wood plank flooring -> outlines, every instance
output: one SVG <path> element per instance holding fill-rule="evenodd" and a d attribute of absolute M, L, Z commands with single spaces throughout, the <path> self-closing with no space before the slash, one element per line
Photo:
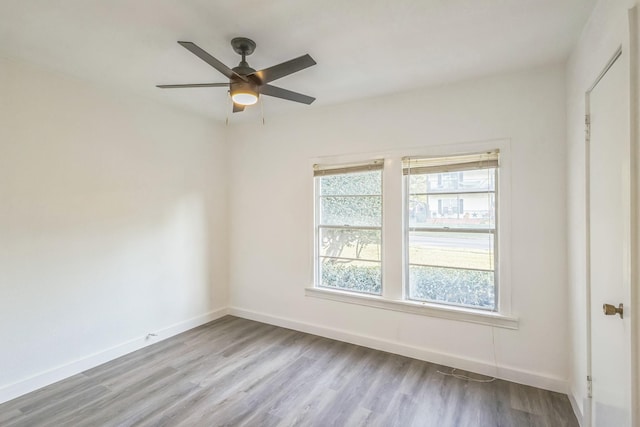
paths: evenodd
<path fill-rule="evenodd" d="M 231 316 L 207 324 L 0 405 L 0 426 L 248 426 L 432 426 L 436 427 L 547 426 L 578 426 L 567 396 L 500 380 L 488 383 L 473 382 L 443 375 L 437 371 L 449 372 L 450 368 Z"/>

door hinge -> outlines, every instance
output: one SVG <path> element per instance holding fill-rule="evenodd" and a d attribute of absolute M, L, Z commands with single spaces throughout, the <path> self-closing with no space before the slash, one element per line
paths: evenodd
<path fill-rule="evenodd" d="M 586 114 L 588 115 L 585 115 L 585 142 L 588 143 L 590 142 L 590 132 L 591 128 L 590 115 Z"/>
<path fill-rule="evenodd" d="M 592 394 L 593 390 L 592 386 L 592 380 L 591 376 L 587 376 L 587 396 L 588 398 L 592 398 Z"/>

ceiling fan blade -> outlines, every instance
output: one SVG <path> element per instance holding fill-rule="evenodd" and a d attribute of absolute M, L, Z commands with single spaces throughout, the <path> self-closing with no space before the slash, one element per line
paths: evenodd
<path fill-rule="evenodd" d="M 311 104 L 316 98 L 309 96 L 277 87 L 268 84 L 260 87 L 260 94 L 276 97 L 283 99 L 302 103 L 307 104 Z"/>
<path fill-rule="evenodd" d="M 207 63 L 220 72 L 228 78 L 239 78 L 245 81 L 247 81 L 246 77 L 238 74 L 214 57 L 199 47 L 195 44 L 191 42 L 182 41 L 178 41 L 178 43 Z"/>
<path fill-rule="evenodd" d="M 233 105 L 233 113 L 239 112 L 243 112 L 246 106 L 235 103 Z"/>
<path fill-rule="evenodd" d="M 307 54 L 302 56 L 262 70 L 257 71 L 251 75 L 255 76 L 260 80 L 261 84 L 265 84 L 304 69 L 314 65 L 316 65 L 316 63 L 310 55 Z"/>
<path fill-rule="evenodd" d="M 229 83 L 201 83 L 199 84 L 178 84 L 160 85 L 156 85 L 156 87 L 165 89 L 170 88 L 191 88 L 214 87 L 229 87 Z"/>

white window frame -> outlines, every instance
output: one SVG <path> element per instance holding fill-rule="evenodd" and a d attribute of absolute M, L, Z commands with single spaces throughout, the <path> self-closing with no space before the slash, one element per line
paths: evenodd
<path fill-rule="evenodd" d="M 518 318 L 512 313 L 511 300 L 511 162 L 510 139 L 416 147 L 399 150 L 362 154 L 317 157 L 310 160 L 308 169 L 312 174 L 314 164 L 332 164 L 359 163 L 372 161 L 376 159 L 384 159 L 383 179 L 382 274 L 382 296 L 362 294 L 347 291 L 316 287 L 315 260 L 317 259 L 315 234 L 315 205 L 313 215 L 314 220 L 310 232 L 314 234 L 313 243 L 313 271 L 309 273 L 312 285 L 305 288 L 305 294 L 310 297 L 389 310 L 510 329 L 518 329 L 519 325 Z M 444 157 L 484 151 L 496 150 L 500 150 L 500 167 L 496 184 L 500 192 L 496 210 L 496 228 L 501 231 L 497 234 L 499 252 L 496 255 L 497 268 L 495 273 L 499 276 L 500 284 L 497 288 L 497 311 L 493 311 L 425 302 L 411 301 L 406 298 L 405 279 L 404 208 L 404 195 L 402 171 L 402 158 L 407 156 L 414 157 Z M 311 190 L 315 189 L 315 179 L 312 180 Z M 315 204 L 315 192 L 313 198 Z"/>
<path fill-rule="evenodd" d="M 328 171 L 344 169 L 344 174 L 361 172 L 369 170 L 369 166 L 373 166 L 373 170 L 380 170 L 381 174 L 382 187 L 380 196 L 381 200 L 381 221 L 380 226 L 355 226 L 351 225 L 343 226 L 333 226 L 320 224 L 320 204 L 317 200 L 321 197 L 320 193 L 319 182 L 314 172 L 314 287 L 331 291 L 335 290 L 358 294 L 378 296 L 376 294 L 364 292 L 345 290 L 326 286 L 322 286 L 320 274 L 321 264 L 320 243 L 321 229 L 345 229 L 380 230 L 381 238 L 380 247 L 384 248 L 384 159 L 376 159 L 372 161 L 360 162 L 353 164 L 314 164 L 314 170 L 323 170 Z M 379 263 L 381 268 L 381 293 L 384 289 L 384 275 L 383 271 L 384 261 L 384 253 L 382 253 Z M 330 172 L 326 175 L 335 175 Z M 374 261 L 364 260 L 368 262 Z"/>
<path fill-rule="evenodd" d="M 492 229 L 464 229 L 444 227 L 411 227 L 409 221 L 409 213 L 410 191 L 408 181 L 410 175 L 403 175 L 403 229 L 404 235 L 403 256 L 404 275 L 403 279 L 405 300 L 423 302 L 420 300 L 410 299 L 410 290 L 409 275 L 410 265 L 409 242 L 411 230 L 423 228 L 426 231 L 432 231 L 442 233 L 446 233 L 469 232 L 493 235 L 493 240 L 494 308 L 471 307 L 448 302 L 426 301 L 435 304 L 440 305 L 462 307 L 494 312 L 500 312 L 500 282 L 499 255 L 500 241 L 499 237 L 500 187 L 500 166 L 494 166 L 494 189 L 480 192 L 483 194 L 494 192 L 495 207 L 494 210 L 494 224 Z M 482 167 L 456 170 L 455 173 L 459 174 L 465 171 L 478 170 L 482 169 Z M 459 191 L 451 191 L 448 195 L 459 194 L 470 194 L 469 192 Z M 451 164 L 455 164 L 458 156 L 443 156 L 451 159 Z M 423 156 L 438 160 L 444 158 L 441 156 Z M 494 154 L 497 158 L 499 163 L 500 155 L 499 150 L 491 150 L 498 152 Z M 474 156 L 481 153 L 465 153 L 461 156 L 468 154 Z M 457 207 L 461 199 L 457 198 Z M 427 174 L 434 174 L 439 172 L 430 172 Z M 437 195 L 440 193 L 429 193 L 433 195 Z M 455 268 L 463 270 L 463 268 Z"/>

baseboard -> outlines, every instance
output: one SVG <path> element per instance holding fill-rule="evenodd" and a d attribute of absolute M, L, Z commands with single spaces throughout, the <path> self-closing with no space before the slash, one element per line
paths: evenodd
<path fill-rule="evenodd" d="M 224 316 L 228 314 L 228 308 L 221 308 L 199 316 L 153 331 L 157 335 L 152 337 L 142 336 L 84 357 L 66 364 L 35 375 L 15 383 L 0 387 L 0 404 L 25 394 L 87 370 L 137 350 L 168 338 Z"/>
<path fill-rule="evenodd" d="M 481 361 L 456 355 L 448 354 L 384 339 L 358 334 L 343 330 L 335 329 L 295 320 L 235 307 L 229 307 L 229 314 L 240 317 L 341 341 L 405 356 L 434 363 L 469 371 L 543 389 L 566 394 L 568 389 L 566 380 L 560 378 L 547 376 L 524 370 L 501 366 L 496 369 L 494 365 Z"/>
<path fill-rule="evenodd" d="M 579 424 L 581 427 L 585 427 L 585 419 L 583 415 L 582 408 L 578 404 L 575 398 L 575 394 L 574 394 L 573 390 L 570 389 L 568 393 L 568 397 L 572 408 L 575 415 Z"/>

